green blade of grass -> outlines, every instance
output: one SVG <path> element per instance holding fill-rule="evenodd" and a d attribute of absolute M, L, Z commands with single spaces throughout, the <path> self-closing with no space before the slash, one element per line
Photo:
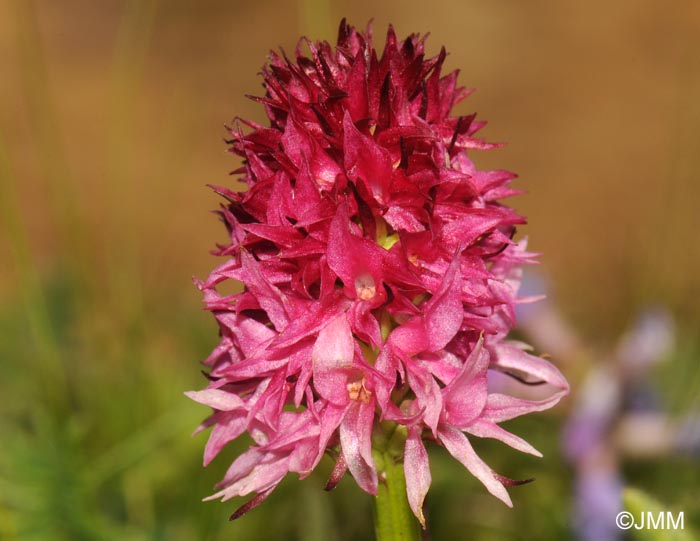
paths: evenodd
<path fill-rule="evenodd" d="M 41 279 L 31 256 L 28 241 L 19 211 L 18 198 L 14 189 L 14 181 L 2 131 L 0 133 L 0 213 L 9 238 L 12 257 L 15 269 L 16 282 L 23 300 L 23 306 L 33 341 L 29 346 L 36 350 L 36 374 L 41 385 L 42 393 L 53 406 L 63 405 L 67 399 L 67 380 L 60 352 L 52 325 Z"/>

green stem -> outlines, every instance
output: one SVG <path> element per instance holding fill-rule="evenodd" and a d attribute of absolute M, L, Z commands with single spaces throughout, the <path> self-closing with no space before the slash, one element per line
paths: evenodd
<path fill-rule="evenodd" d="M 383 453 L 375 452 L 375 458 L 380 474 L 380 479 L 377 496 L 375 500 L 375 532 L 377 541 L 419 541 L 421 537 L 420 527 L 409 506 L 407 497 L 403 463 L 394 459 L 389 453 Z"/>

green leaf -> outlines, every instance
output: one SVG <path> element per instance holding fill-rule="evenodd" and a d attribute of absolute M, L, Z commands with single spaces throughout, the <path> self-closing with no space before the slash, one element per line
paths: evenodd
<path fill-rule="evenodd" d="M 663 513 L 667 519 L 669 513 L 675 521 L 682 510 L 673 510 L 639 489 L 628 488 L 623 491 L 623 499 L 624 509 L 634 517 L 635 523 L 639 524 L 642 515 L 656 517 Z M 664 524 L 665 528 L 652 528 L 646 527 L 637 529 L 636 524 L 628 530 L 631 539 L 642 541 L 692 541 L 698 538 L 685 521 L 686 517 L 684 514 L 683 529 L 669 529 L 667 520 Z"/>

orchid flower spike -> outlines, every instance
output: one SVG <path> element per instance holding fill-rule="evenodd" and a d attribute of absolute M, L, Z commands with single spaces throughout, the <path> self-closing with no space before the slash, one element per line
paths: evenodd
<path fill-rule="evenodd" d="M 367 493 L 376 494 L 382 479 L 374 454 L 390 452 L 404 467 L 408 499 L 413 512 L 424 525 L 422 505 L 431 482 L 426 442 L 443 446 L 496 497 L 511 506 L 505 486 L 513 483 L 495 472 L 473 451 L 471 438 L 495 438 L 520 451 L 540 456 L 528 442 L 498 426 L 502 421 L 552 407 L 569 391 L 566 380 L 551 363 L 528 352 L 526 345 L 505 339 L 514 323 L 522 264 L 534 262 L 523 241 L 513 241 L 516 226 L 526 220 L 499 200 L 520 192 L 508 186 L 515 175 L 503 170 L 477 170 L 468 152 L 496 147 L 475 136 L 486 123 L 471 116 L 451 116 L 451 109 L 472 92 L 457 85 L 457 72 L 444 73 L 445 49 L 433 57 L 426 56 L 423 37 L 413 34 L 400 42 L 390 26 L 382 54 L 373 47 L 371 30 L 362 33 L 342 21 L 336 46 L 301 40 L 292 58 L 272 52 L 263 73 L 265 96 L 252 98 L 266 108 L 269 126 L 241 120 L 230 131 L 230 151 L 244 159 L 240 175 L 248 191 L 213 187 L 225 200 L 219 212 L 231 240 L 215 252 L 225 260 L 198 286 L 219 325 L 221 340 L 207 360 L 208 388 L 186 394 L 214 411 L 199 428 L 212 428 L 204 453 L 206 465 L 231 441 L 247 432 L 255 443 L 232 463 L 212 499 L 254 495 L 233 518 L 262 502 L 290 471 L 306 477 L 327 453 L 337 461 L 331 486 L 347 471 Z M 489 386 L 489 373 L 502 372 L 526 383 L 539 383 L 546 392 L 534 399 L 495 392 Z M 223 295 L 219 287 L 230 280 L 244 284 L 241 293 Z"/>

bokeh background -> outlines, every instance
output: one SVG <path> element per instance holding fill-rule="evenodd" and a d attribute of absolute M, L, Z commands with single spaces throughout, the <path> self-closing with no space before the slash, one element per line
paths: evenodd
<path fill-rule="evenodd" d="M 537 477 L 535 484 L 512 489 L 516 509 L 506 510 L 456 463 L 433 449 L 433 485 L 426 505 L 432 540 L 537 540 L 574 538 L 574 472 L 560 450 L 561 428 L 575 407 L 579 386 L 592 365 L 604 366 L 623 332 L 646 306 L 663 307 L 673 319 L 676 340 L 649 376 L 660 410 L 672 418 L 693 418 L 699 407 L 700 250 L 698 240 L 700 188 L 700 4 L 696 1 L 419 1 L 219 0 L 0 0 L 0 540 L 187 540 L 262 539 L 338 540 L 371 538 L 371 501 L 347 479 L 333 494 L 321 491 L 330 463 L 302 482 L 288 478 L 265 504 L 233 524 L 226 521 L 236 504 L 201 503 L 237 452 L 236 445 L 205 470 L 200 457 L 205 439 L 188 437 L 206 411 L 182 396 L 182 391 L 203 386 L 198 363 L 218 341 L 213 317 L 203 312 L 190 276 L 204 277 L 217 262 L 208 252 L 226 233 L 211 213 L 219 202 L 205 183 L 235 183 L 227 174 L 239 164 L 225 149 L 223 125 L 237 115 L 263 121 L 263 110 L 243 95 L 262 93 L 259 71 L 271 47 L 292 51 L 299 35 L 333 40 L 341 16 L 362 27 L 372 18 L 378 43 L 390 21 L 400 34 L 431 32 L 428 52 L 447 46 L 449 68 L 461 70 L 460 82 L 478 91 L 458 108 L 491 122 L 482 134 L 491 141 L 508 141 L 506 148 L 472 155 L 480 168 L 497 167 L 519 172 L 517 186 L 529 192 L 510 202 L 529 218 L 530 247 L 544 254 L 539 268 L 554 307 L 579 345 L 555 360 L 573 383 L 573 395 L 554 411 L 510 424 L 546 455 L 541 461 L 485 441 L 478 448 L 496 470 L 515 478 Z M 685 512 L 686 529 L 700 522 L 700 477 L 696 454 L 664 454 L 619 460 L 625 483 L 643 491 L 664 508 Z"/>

